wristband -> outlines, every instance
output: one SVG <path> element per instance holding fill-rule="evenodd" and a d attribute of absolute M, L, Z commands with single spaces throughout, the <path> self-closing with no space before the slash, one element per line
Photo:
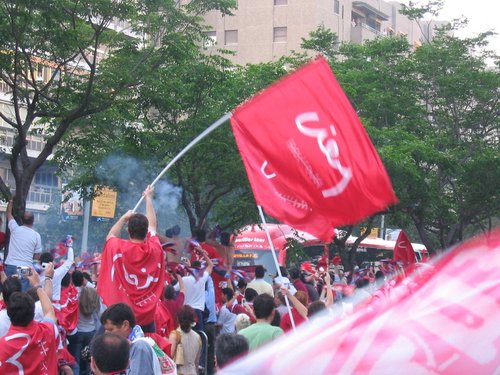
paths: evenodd
<path fill-rule="evenodd" d="M 46 276 L 45 275 L 45 279 L 52 280 L 53 278 L 54 277 Z"/>

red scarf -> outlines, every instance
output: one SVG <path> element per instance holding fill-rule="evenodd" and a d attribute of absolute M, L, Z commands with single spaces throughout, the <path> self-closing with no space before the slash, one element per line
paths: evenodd
<path fill-rule="evenodd" d="M 107 307 L 119 302 L 130 304 L 136 316 L 137 324 L 142 325 L 154 322 L 156 306 L 163 292 L 165 273 L 165 257 L 160 243 L 156 235 L 151 237 L 149 233 L 146 242 L 136 243 L 115 237 L 108 240 L 103 250 L 97 290 Z"/>
<path fill-rule="evenodd" d="M 70 284 L 68 287 L 64 287 L 61 289 L 60 310 L 56 309 L 55 310 L 58 321 L 61 326 L 64 327 L 65 331 L 69 334 L 74 331 L 77 326 L 79 318 L 79 305 L 78 292 L 74 285 Z"/>
<path fill-rule="evenodd" d="M 22 373 L 27 374 L 52 375 L 57 373 L 57 354 L 56 335 L 54 326 L 50 323 L 46 322 L 41 323 L 33 321 L 26 327 L 15 326 L 11 326 L 8 332 L 4 337 L 0 339 L 0 373 L 6 375 L 17 375 Z"/>

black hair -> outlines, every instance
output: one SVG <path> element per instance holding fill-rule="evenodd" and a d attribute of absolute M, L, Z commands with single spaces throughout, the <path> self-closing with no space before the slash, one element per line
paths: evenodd
<path fill-rule="evenodd" d="M 245 300 L 248 302 L 252 302 L 258 295 L 257 291 L 255 289 L 251 288 L 247 288 L 245 291 Z"/>
<path fill-rule="evenodd" d="M 360 278 L 356 280 L 355 284 L 357 288 L 361 288 L 365 287 L 369 284 L 369 280 L 365 278 Z"/>
<path fill-rule="evenodd" d="M 10 277 L 3 283 L 2 290 L 2 296 L 5 304 L 8 305 L 10 296 L 15 292 L 21 292 L 22 290 L 22 286 L 21 282 L 18 278 L 14 277 Z"/>
<path fill-rule="evenodd" d="M 294 280 L 299 279 L 300 277 L 300 272 L 298 268 L 292 268 L 289 273 L 291 279 Z"/>
<path fill-rule="evenodd" d="M 201 243 L 201 242 L 205 242 L 206 238 L 206 231 L 202 229 L 195 229 L 193 232 L 193 236 L 195 240 Z"/>
<path fill-rule="evenodd" d="M 230 288 L 223 288 L 221 291 L 226 297 L 228 301 L 232 299 L 234 295 L 234 293 L 232 289 Z"/>
<path fill-rule="evenodd" d="M 70 285 L 71 281 L 71 275 L 68 271 L 64 276 L 61 281 L 61 287 L 68 287 Z"/>
<path fill-rule="evenodd" d="M 40 263 L 49 263 L 54 261 L 54 259 L 53 255 L 49 252 L 43 252 L 40 256 Z"/>
<path fill-rule="evenodd" d="M 171 285 L 166 285 L 164 289 L 164 298 L 168 300 L 172 300 L 175 298 L 176 294 L 174 287 Z"/>
<path fill-rule="evenodd" d="M 238 280 L 237 286 L 240 290 L 242 288 L 246 288 L 247 286 L 247 282 L 242 278 Z"/>
<path fill-rule="evenodd" d="M 124 371 L 128 367 L 130 347 L 128 340 L 114 333 L 105 333 L 95 337 L 91 344 L 91 355 L 94 359 L 96 367 L 102 372 L 106 373 Z"/>
<path fill-rule="evenodd" d="M 91 275 L 87 272 L 82 272 L 83 276 L 87 281 L 92 282 Z"/>
<path fill-rule="evenodd" d="M 220 235 L 220 243 L 225 246 L 229 246 L 230 244 L 231 233 L 227 232 L 222 232 Z"/>
<path fill-rule="evenodd" d="M 180 226 L 178 225 L 174 225 L 173 227 L 166 229 L 165 234 L 167 237 L 171 238 L 180 234 L 181 230 Z"/>
<path fill-rule="evenodd" d="M 193 260 L 191 264 L 192 266 L 193 267 L 199 267 L 197 268 L 201 267 L 201 262 L 198 260 L 194 260 L 194 262 Z"/>
<path fill-rule="evenodd" d="M 26 293 L 20 292 L 15 292 L 10 296 L 7 308 L 7 314 L 13 326 L 20 326 L 25 327 L 34 320 L 35 307 L 35 303 L 32 297 Z"/>
<path fill-rule="evenodd" d="M 128 232 L 131 239 L 144 240 L 147 235 L 149 224 L 147 217 L 144 215 L 139 213 L 135 213 L 129 218 L 128 223 Z"/>
<path fill-rule="evenodd" d="M 315 301 L 310 304 L 307 309 L 307 314 L 308 318 L 309 318 L 326 309 L 326 307 L 325 303 L 319 300 L 317 301 Z"/>
<path fill-rule="evenodd" d="M 270 324 L 272 325 L 270 326 L 280 327 L 281 319 L 281 315 L 278 310 L 275 310 L 275 313 L 273 319 Z"/>
<path fill-rule="evenodd" d="M 83 272 L 78 270 L 75 270 L 71 275 L 71 277 L 73 284 L 75 287 L 79 287 L 83 286 L 84 278 Z"/>
<path fill-rule="evenodd" d="M 196 313 L 194 309 L 190 306 L 188 305 L 184 305 L 179 309 L 177 313 L 177 317 L 179 324 L 180 327 L 182 331 L 187 333 L 191 330 L 192 324 L 196 322 Z"/>
<path fill-rule="evenodd" d="M 124 321 L 128 321 L 131 328 L 132 328 L 136 325 L 136 321 L 134 313 L 131 307 L 124 303 L 117 303 L 109 307 L 102 313 L 101 318 L 101 323 L 104 325 L 106 321 L 110 321 L 114 325 L 119 326 L 123 325 Z"/>
<path fill-rule="evenodd" d="M 255 269 L 255 277 L 259 279 L 260 279 L 264 278 L 265 274 L 265 270 L 264 266 L 260 265 L 257 265 Z"/>
<path fill-rule="evenodd" d="M 265 319 L 271 316 L 274 310 L 275 306 L 274 302 L 274 298 L 269 295 L 265 293 L 257 296 L 253 301 L 254 312 L 257 319 Z"/>
<path fill-rule="evenodd" d="M 249 349 L 249 344 L 246 338 L 240 334 L 232 333 L 225 333 L 220 335 L 216 338 L 215 345 L 215 352 L 217 363 L 220 369 L 237 358 L 248 353 Z"/>
<path fill-rule="evenodd" d="M 279 266 L 280 271 L 282 276 L 284 277 L 288 277 L 288 272 L 286 268 L 287 267 L 281 266 Z M 278 276 L 278 275 L 279 274 L 275 275 Z"/>

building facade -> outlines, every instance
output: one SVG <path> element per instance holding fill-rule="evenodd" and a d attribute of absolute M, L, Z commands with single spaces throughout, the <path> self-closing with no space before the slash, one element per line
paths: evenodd
<path fill-rule="evenodd" d="M 418 46 L 424 41 L 431 39 L 432 26 L 424 23 L 420 26 L 399 13 L 402 6 L 400 3 L 380 0 L 351 1 L 345 0 L 238 0 L 238 7 L 231 16 L 224 16 L 219 12 L 213 11 L 206 15 L 207 35 L 212 40 L 207 46 L 209 52 L 215 52 L 219 47 L 235 52 L 235 56 L 230 58 L 237 64 L 256 63 L 275 60 L 294 51 L 301 51 L 302 38 L 308 38 L 310 33 L 321 25 L 336 33 L 340 42 L 360 43 L 381 36 L 406 36 L 411 44 Z"/>

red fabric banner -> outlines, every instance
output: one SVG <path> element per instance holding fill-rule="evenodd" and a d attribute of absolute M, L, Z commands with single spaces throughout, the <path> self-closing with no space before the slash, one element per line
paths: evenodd
<path fill-rule="evenodd" d="M 318 58 L 240 106 L 234 111 L 231 120 L 234 135 L 246 169 L 256 201 L 268 214 L 293 227 L 310 233 L 325 241 L 331 241 L 334 234 L 334 227 L 358 222 L 371 214 L 383 210 L 397 201 L 390 180 L 378 155 L 357 115 L 324 59 Z"/>
<path fill-rule="evenodd" d="M 422 265 L 389 294 L 385 307 L 361 310 L 345 319 L 335 318 L 330 315 L 321 316 L 301 325 L 296 333 L 278 340 L 223 370 L 221 374 L 353 374 L 493 374 L 497 372 L 500 361 L 500 281 L 498 266 L 500 262 L 500 228 L 488 234 L 471 240 L 447 251 L 441 258 Z"/>
<path fill-rule="evenodd" d="M 55 309 L 55 310 L 59 325 L 61 325 L 65 330 L 68 335 L 73 332 L 77 326 L 79 318 L 79 305 L 78 292 L 74 285 L 70 284 L 69 286 L 61 288 L 60 308 Z"/>
<path fill-rule="evenodd" d="M 401 230 L 399 234 L 394 248 L 393 255 L 393 260 L 397 262 L 401 262 L 405 266 L 411 265 L 416 263 L 416 259 L 414 250 L 412 245 L 408 237 L 405 232 Z"/>
<path fill-rule="evenodd" d="M 120 302 L 125 302 L 131 306 L 136 316 L 137 324 L 144 325 L 154 322 L 156 306 L 163 292 L 165 273 L 165 256 L 157 236 L 148 235 L 146 242 L 137 243 L 115 237 L 109 239 L 106 243 L 103 251 L 97 289 L 104 302 L 108 306 Z"/>

